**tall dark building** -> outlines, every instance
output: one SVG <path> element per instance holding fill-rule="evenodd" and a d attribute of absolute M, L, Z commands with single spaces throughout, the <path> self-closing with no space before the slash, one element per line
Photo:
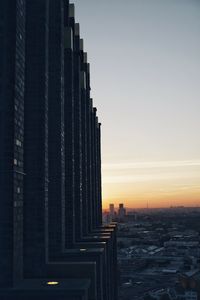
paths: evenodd
<path fill-rule="evenodd" d="M 90 300 L 117 300 L 116 224 L 111 224 L 107 227 L 102 227 L 101 162 L 101 131 L 96 109 L 90 95 L 90 68 L 80 35 L 80 26 L 75 21 L 74 5 L 67 0 L 1 0 L 0 5 L 0 55 L 0 193 L 3 197 L 0 206 L 0 300 L 23 300 L 38 297 L 43 299 Z"/>
<path fill-rule="evenodd" d="M 74 47 L 74 105 L 74 179 L 75 177 L 74 184 L 75 182 L 74 189 L 74 194 L 75 216 L 75 234 L 77 238 L 81 238 L 82 234 L 82 155 L 81 122 L 82 117 L 81 110 L 81 58 L 82 52 L 80 40 L 79 24 L 75 24 Z"/>
<path fill-rule="evenodd" d="M 0 287 L 11 286 L 16 282 L 22 278 L 23 264 L 23 204 L 24 170 L 23 153 L 24 155 L 24 94 L 25 60 L 25 0 L 1 0 L 0 3 Z"/>
<path fill-rule="evenodd" d="M 65 124 L 65 136 L 67 137 L 65 140 L 65 199 L 64 222 L 64 246 L 72 246 L 75 240 L 75 212 L 74 203 L 75 191 L 74 160 L 74 95 L 74 42 L 75 26 L 74 9 L 74 5 L 69 5 L 69 3 L 65 3 L 64 18 L 64 32 L 65 30 L 64 39 L 64 95 L 65 99 L 64 102 Z"/>
<path fill-rule="evenodd" d="M 32 277 L 45 276 L 45 266 L 47 258 L 47 234 L 48 230 L 47 225 L 48 203 L 48 183 L 49 179 L 48 174 L 48 76 L 49 72 L 48 67 L 48 61 L 49 5 L 48 0 L 26 0 L 26 67 L 25 90 L 25 119 L 24 164 L 25 173 L 24 200 L 24 268 L 25 276 Z"/>
<path fill-rule="evenodd" d="M 54 0 L 49 2 L 49 51 L 48 59 L 49 65 L 48 88 L 49 97 L 48 106 L 48 125 L 49 133 L 48 137 L 49 169 L 49 197 L 48 206 L 49 236 L 48 240 L 49 244 L 49 257 L 52 258 L 58 254 L 64 246 L 64 222 L 65 202 L 65 132 L 64 128 L 65 124 L 64 103 L 64 43 L 65 39 L 64 24 L 64 0 Z M 54 226 L 50 226 L 53 222 L 58 225 Z"/>

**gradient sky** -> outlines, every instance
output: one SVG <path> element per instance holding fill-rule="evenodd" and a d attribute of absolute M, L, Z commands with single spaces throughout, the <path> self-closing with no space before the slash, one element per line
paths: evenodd
<path fill-rule="evenodd" d="M 159 207 L 173 205 L 200 205 L 200 56 L 200 0 L 74 0 L 77 22 L 81 23 L 81 33 L 91 66 L 91 78 L 92 96 L 97 107 L 99 118 L 102 123 L 103 203 L 106 208 L 110 202 L 117 204 L 123 201 L 127 207 L 146 207 L 147 200 L 150 207 Z"/>

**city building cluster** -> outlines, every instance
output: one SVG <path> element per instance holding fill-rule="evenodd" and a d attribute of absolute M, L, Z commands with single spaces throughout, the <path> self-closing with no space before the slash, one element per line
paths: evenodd
<path fill-rule="evenodd" d="M 100 124 L 90 94 L 90 67 L 80 34 L 79 24 L 75 22 L 74 5 L 67 0 L 0 0 L 0 7 L 0 300 L 30 300 L 35 299 L 62 300 L 117 300 L 117 269 L 116 224 L 111 222 L 108 226 L 102 226 L 101 171 L 101 151 Z"/>
<path fill-rule="evenodd" d="M 119 300 L 196 300 L 200 299 L 200 209 L 179 207 L 180 208 L 135 210 L 126 213 L 132 217 L 119 224 L 118 235 L 117 239 L 118 243 L 118 253 L 120 292 Z"/>
<path fill-rule="evenodd" d="M 125 208 L 123 203 L 120 203 L 117 212 L 114 205 L 115 204 L 110 204 L 109 207 L 109 211 L 105 211 L 103 214 L 103 222 L 106 224 L 108 224 L 114 221 L 119 222 L 124 222 L 124 221 L 126 217 L 126 208 Z"/>

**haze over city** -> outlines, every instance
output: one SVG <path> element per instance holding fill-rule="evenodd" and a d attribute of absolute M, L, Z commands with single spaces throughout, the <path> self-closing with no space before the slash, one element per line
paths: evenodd
<path fill-rule="evenodd" d="M 102 146 L 103 202 L 105 209 L 111 201 L 116 204 L 122 202 L 128 207 L 145 207 L 148 200 L 150 207 L 163 207 L 173 205 L 179 205 L 198 206 L 200 198 L 200 142 L 199 138 L 200 124 L 199 114 L 200 106 L 200 55 L 200 42 L 199 38 L 200 26 L 200 2 L 193 0 L 170 0 L 166 1 L 158 0 L 128 0 L 124 1 L 114 0 L 83 0 L 75 0 L 77 17 L 80 21 L 81 27 L 81 33 L 85 38 L 85 47 L 88 52 L 91 65 L 92 96 L 98 108 L 98 113 L 102 122 Z"/>

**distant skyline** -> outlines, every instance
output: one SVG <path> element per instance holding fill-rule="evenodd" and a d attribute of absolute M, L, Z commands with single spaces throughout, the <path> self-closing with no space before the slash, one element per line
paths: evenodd
<path fill-rule="evenodd" d="M 102 123 L 102 145 L 103 205 L 105 209 L 111 202 L 117 204 L 122 201 L 127 207 L 145 207 L 148 200 L 150 207 L 161 207 L 173 205 L 183 205 L 196 206 L 200 204 L 200 114 L 200 2 L 196 0 L 127 0 L 123 1 L 115 0 L 76 0 L 70 2 L 75 3 L 76 19 L 80 21 L 80 29 L 88 54 L 88 59 L 91 65 L 91 91 L 94 103 L 98 108 L 99 119 Z"/>

